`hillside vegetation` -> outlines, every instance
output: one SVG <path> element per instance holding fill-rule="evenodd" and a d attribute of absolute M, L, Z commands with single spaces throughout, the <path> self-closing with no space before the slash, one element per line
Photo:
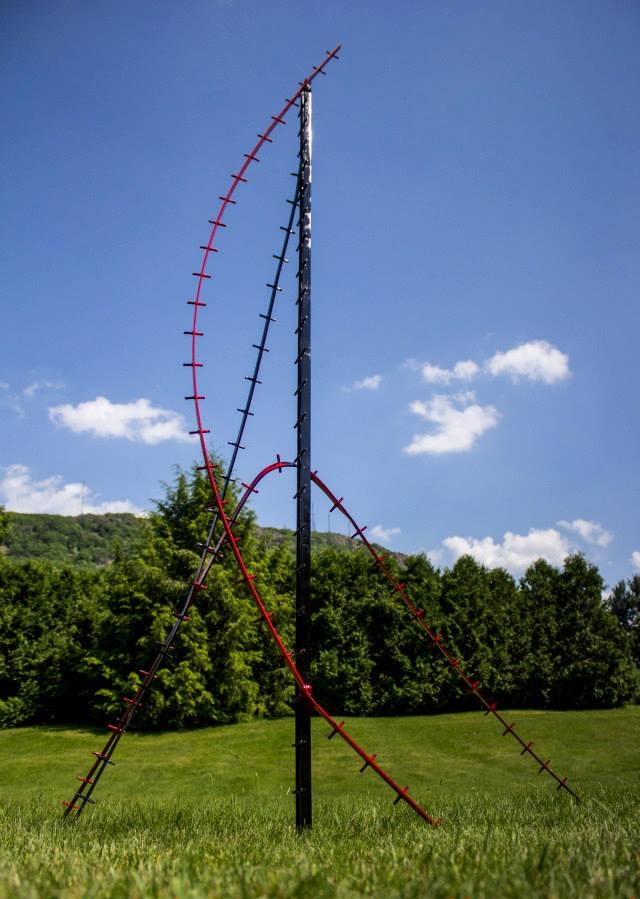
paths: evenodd
<path fill-rule="evenodd" d="M 128 513 L 88 514 L 73 516 L 27 513 L 11 513 L 8 517 L 8 530 L 1 552 L 8 558 L 14 560 L 36 559 L 40 561 L 81 566 L 103 566 L 113 562 L 117 552 L 131 553 L 148 535 L 148 521 Z"/>
<path fill-rule="evenodd" d="M 36 560 L 58 564 L 85 567 L 110 565 L 119 555 L 129 555 L 142 548 L 145 541 L 151 539 L 148 519 L 128 513 L 86 514 L 75 516 L 12 512 L 7 515 L 8 525 L 5 540 L 0 545 L 0 553 L 12 560 Z M 295 551 L 295 532 L 287 528 L 262 527 L 255 523 L 255 537 L 259 547 L 266 552 L 277 547 L 283 547 L 293 555 Z M 312 532 L 312 549 L 332 548 L 343 551 L 354 551 L 359 545 L 344 535 L 328 532 Z M 397 553 L 395 557 L 402 559 L 404 555 Z"/>

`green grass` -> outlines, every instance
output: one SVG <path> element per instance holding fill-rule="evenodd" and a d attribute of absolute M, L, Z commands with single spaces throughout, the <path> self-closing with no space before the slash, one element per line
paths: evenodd
<path fill-rule="evenodd" d="M 430 828 L 404 805 L 393 806 L 393 793 L 369 771 L 360 776 L 358 760 L 337 738 L 327 742 L 324 723 L 314 720 L 314 828 L 300 838 L 294 830 L 292 720 L 263 722 L 183 733 L 126 736 L 95 794 L 99 802 L 76 822 L 62 819 L 60 801 L 74 793 L 76 773 L 85 773 L 105 734 L 44 727 L 0 732 L 0 899 L 136 899 L 150 896 L 159 899 L 419 899 L 628 899 L 640 896 L 638 821 L 640 806 L 640 707 L 605 712 L 571 713 L 513 713 L 519 729 L 584 798 L 578 805 L 528 759 L 520 757 L 515 742 L 503 737 L 496 722 L 478 713 L 436 717 L 348 721 L 350 732 L 430 811 L 443 817 L 441 828 Z"/>

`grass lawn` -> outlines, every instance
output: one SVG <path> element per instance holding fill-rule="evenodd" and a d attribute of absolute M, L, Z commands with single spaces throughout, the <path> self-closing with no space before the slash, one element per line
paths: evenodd
<path fill-rule="evenodd" d="M 494 721 L 480 713 L 410 718 L 347 720 L 349 731 L 428 811 L 443 818 L 441 828 L 432 829 L 403 804 L 393 806 L 394 794 L 370 771 L 359 774 L 359 761 L 338 738 L 328 741 L 326 724 L 314 720 L 314 828 L 300 838 L 294 828 L 292 720 L 257 722 L 192 732 L 126 736 L 94 795 L 99 802 L 76 822 L 62 819 L 61 799 L 70 799 L 76 787 L 75 775 L 89 770 L 92 750 L 101 748 L 106 733 L 43 727 L 0 731 L 0 899 L 135 899 L 149 896 L 161 899 L 295 899 L 418 899 L 500 899 L 640 899 L 640 707 L 602 712 L 514 712 L 518 729 L 584 799 L 579 805 L 536 767 Z"/>

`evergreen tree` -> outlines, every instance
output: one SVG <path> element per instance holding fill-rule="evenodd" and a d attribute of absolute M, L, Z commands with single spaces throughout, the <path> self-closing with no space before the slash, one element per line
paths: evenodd
<path fill-rule="evenodd" d="M 99 649 L 89 663 L 99 672 L 103 685 L 98 691 L 101 709 L 105 714 L 115 714 L 123 695 L 131 695 L 140 684 L 140 669 L 149 664 L 175 621 L 174 613 L 181 609 L 197 571 L 201 555 L 199 546 L 206 541 L 213 521 L 211 489 L 206 474 L 194 465 L 189 474 L 177 468 L 174 483 L 165 487 L 165 497 L 156 502 L 156 510 L 150 517 L 150 541 L 139 553 L 115 562 L 106 576 L 107 605 L 111 614 L 104 619 Z M 190 621 L 182 625 L 171 652 L 145 702 L 143 721 L 148 727 L 177 727 L 237 721 L 255 714 L 259 689 L 252 672 L 260 653 L 256 648 L 255 611 L 238 580 L 238 570 L 227 546 L 222 562 L 216 561 L 207 572 L 206 589 L 198 590 L 189 611 Z M 234 527 L 234 533 L 241 539 L 246 560 L 251 562 L 253 515 L 245 511 Z M 237 498 L 233 488 L 227 491 L 230 509 Z M 223 532 L 219 521 L 215 537 Z"/>
<path fill-rule="evenodd" d="M 560 597 L 560 572 L 547 561 L 540 559 L 533 563 L 527 570 L 520 583 L 521 611 L 521 630 L 523 641 L 519 675 L 521 701 L 524 706 L 535 707 L 547 707 L 557 694 L 556 684 L 561 672 L 561 648 L 559 644 L 559 625 L 561 616 Z"/>
<path fill-rule="evenodd" d="M 636 574 L 629 582 L 621 581 L 614 587 L 607 601 L 607 606 L 615 616 L 622 630 L 628 638 L 631 655 L 636 666 L 640 669 L 640 574 Z"/>
<path fill-rule="evenodd" d="M 603 602 L 604 583 L 598 569 L 579 554 L 567 557 L 559 581 L 559 603 L 558 648 L 560 659 L 558 675 L 554 687 L 553 701 L 557 706 L 568 708 L 608 707 L 620 705 L 632 698 L 635 687 L 634 672 L 627 645 L 621 634 L 617 619 Z"/>
<path fill-rule="evenodd" d="M 444 572 L 442 579 L 441 605 L 445 618 L 444 629 L 444 641 L 448 649 L 455 657 L 460 658 L 462 667 L 469 676 L 479 678 L 485 690 L 501 701 L 504 697 L 499 693 L 500 675 L 493 663 L 489 648 L 495 641 L 495 635 L 491 634 L 489 612 L 492 599 L 489 571 L 468 554 L 459 558 L 451 569 Z M 460 697 L 460 682 L 452 671 L 450 682 L 446 689 L 449 704 L 456 708 L 476 708 L 476 700 L 472 697 Z"/>

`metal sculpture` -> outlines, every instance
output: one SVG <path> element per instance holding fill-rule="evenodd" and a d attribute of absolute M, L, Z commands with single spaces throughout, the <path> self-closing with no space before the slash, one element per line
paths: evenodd
<path fill-rule="evenodd" d="M 107 766 L 115 764 L 111 758 L 167 659 L 181 626 L 190 620 L 189 611 L 224 546 L 229 546 L 247 590 L 295 682 L 296 824 L 299 831 L 310 827 L 312 822 L 310 713 L 314 712 L 330 726 L 329 740 L 338 735 L 362 760 L 361 772 L 371 769 L 397 794 L 393 803 L 403 802 L 434 827 L 441 822 L 429 813 L 378 764 L 376 754 L 370 754 L 346 731 L 344 721 L 336 721 L 312 695 L 310 663 L 311 484 L 319 488 L 353 528 L 352 539 L 359 539 L 373 557 L 378 568 L 428 640 L 479 703 L 521 747 L 521 755 L 530 755 L 539 766 L 539 773 L 548 773 L 561 789 L 580 799 L 563 778 L 515 730 L 480 689 L 480 682 L 465 674 L 460 661 L 448 651 L 441 636 L 426 622 L 424 610 L 413 602 L 402 583 L 396 580 L 385 556 L 378 553 L 340 498 L 336 496 L 311 467 L 310 425 L 311 421 L 311 91 L 312 83 L 339 54 L 339 44 L 316 66 L 271 121 L 236 172 L 213 220 L 208 241 L 200 247 L 203 253 L 200 268 L 192 273 L 197 282 L 194 296 L 186 302 L 192 307 L 192 326 L 184 333 L 190 338 L 191 358 L 183 365 L 191 370 L 192 392 L 185 398 L 193 403 L 196 427 L 190 432 L 199 438 L 205 472 L 211 491 L 211 521 L 206 539 L 200 546 L 200 562 L 181 608 L 174 613 L 176 620 L 148 668 L 140 671 L 140 684 L 134 695 L 123 699 L 124 707 L 117 721 L 108 725 L 109 735 L 86 776 L 78 775 L 80 785 L 70 801 L 65 801 L 65 815 L 80 815 L 88 803 L 94 804 L 93 793 Z M 246 173 L 293 107 L 299 108 L 300 128 L 299 163 L 295 190 L 280 252 L 273 255 L 277 262 L 263 322 L 253 373 L 246 378 L 249 385 L 238 431 L 226 471 L 219 471 L 209 452 L 202 406 L 205 397 L 199 386 L 199 371 L 204 366 L 198 353 L 199 339 L 204 336 L 200 319 L 207 304 L 203 298 L 204 286 L 213 276 L 207 270 L 210 259 L 218 251 L 216 240 L 228 207 L 236 205 L 235 194 L 240 184 L 247 183 Z M 284 461 L 279 456 L 248 483 L 234 511 L 226 511 L 226 496 L 245 433 L 265 352 L 289 242 L 298 213 L 297 420 L 297 454 L 294 461 Z M 261 596 L 255 575 L 249 571 L 233 529 L 239 516 L 258 484 L 271 473 L 295 468 L 297 480 L 296 593 L 296 645 L 292 652 L 286 647 Z"/>

